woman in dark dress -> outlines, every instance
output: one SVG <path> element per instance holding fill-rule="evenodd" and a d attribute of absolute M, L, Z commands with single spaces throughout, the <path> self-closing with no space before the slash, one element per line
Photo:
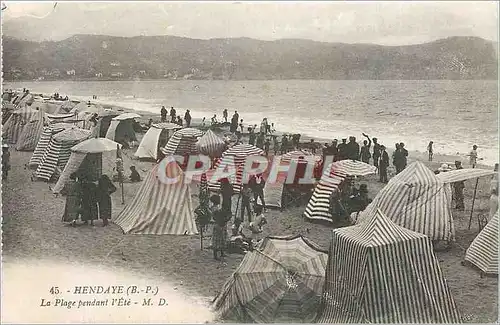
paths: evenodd
<path fill-rule="evenodd" d="M 103 221 L 103 226 L 108 226 L 108 219 L 111 219 L 112 207 L 111 194 L 115 192 L 116 188 L 107 175 L 102 175 L 99 180 L 98 187 L 97 195 L 98 193 L 99 212 L 100 216 Z"/>
<path fill-rule="evenodd" d="M 212 238 L 212 247 L 214 259 L 219 260 L 218 253 L 220 251 L 221 257 L 225 256 L 224 251 L 226 250 L 228 238 L 227 229 L 227 223 L 230 219 L 231 215 L 226 213 L 220 206 L 220 198 L 218 195 L 214 195 L 209 199 L 212 203 L 212 207 L 210 209 L 214 222 Z"/>
<path fill-rule="evenodd" d="M 222 197 L 222 209 L 225 213 L 231 217 L 232 198 L 233 192 L 233 188 L 231 184 L 227 178 L 225 178 L 220 180 L 220 189 Z"/>
<path fill-rule="evenodd" d="M 68 183 L 66 183 L 61 191 L 61 195 L 66 196 L 66 200 L 64 214 L 62 218 L 62 222 L 69 222 L 71 226 L 75 226 L 77 221 L 80 214 L 81 206 L 81 188 L 80 184 L 77 180 L 76 174 L 72 173 L 70 176 L 70 179 Z"/>
<path fill-rule="evenodd" d="M 81 182 L 82 192 L 82 212 L 81 219 L 87 224 L 90 222 L 91 225 L 93 225 L 93 221 L 98 219 L 98 209 L 97 190 L 97 186 L 91 181 L 84 177 Z"/>

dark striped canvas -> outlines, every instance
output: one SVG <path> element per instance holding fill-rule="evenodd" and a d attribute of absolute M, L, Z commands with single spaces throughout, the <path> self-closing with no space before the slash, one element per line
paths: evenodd
<path fill-rule="evenodd" d="M 378 210 L 362 224 L 334 230 L 331 243 L 323 293 L 318 320 L 321 323 L 460 323 L 461 319 L 452 295 L 440 269 L 438 261 L 433 252 L 432 245 L 428 237 L 396 225 Z"/>
<path fill-rule="evenodd" d="M 73 127 L 72 125 L 64 123 L 53 124 L 48 126 L 44 128 L 37 143 L 33 154 L 28 164 L 31 167 L 36 167 L 40 162 L 51 140 L 52 136 L 62 131 L 67 128 Z"/>
<path fill-rule="evenodd" d="M 302 236 L 292 237 L 266 237 L 254 251 L 247 253 L 237 269 L 224 285 L 221 292 L 214 300 L 214 309 L 223 317 L 235 317 L 240 320 L 261 323 L 284 322 L 310 322 L 316 317 L 324 280 L 325 269 L 328 257 L 326 251 L 322 251 L 318 246 Z"/>
<path fill-rule="evenodd" d="M 498 212 L 488 223 L 471 244 L 466 253 L 465 260 L 470 262 L 478 267 L 482 271 L 487 274 L 498 274 Z"/>
<path fill-rule="evenodd" d="M 199 137 L 203 136 L 203 132 L 197 129 L 191 128 L 185 128 L 176 132 L 172 135 L 168 141 L 166 146 L 160 150 L 166 155 L 174 155 L 197 154 L 196 143 Z"/>
<path fill-rule="evenodd" d="M 364 211 L 360 213 L 357 219 L 358 224 L 374 214 L 378 208 L 390 219 L 397 224 L 408 229 L 427 235 L 433 240 L 437 240 L 450 241 L 454 240 L 455 233 L 454 224 L 451 211 L 451 188 L 437 178 L 435 174 L 422 163 L 417 161 L 407 167 L 399 174 L 392 178 L 389 182 L 377 195 Z"/>
<path fill-rule="evenodd" d="M 213 132 L 209 129 L 198 141 L 196 144 L 197 151 L 202 154 L 208 156 L 212 158 L 220 157 L 224 151 L 226 147 L 224 140 L 219 137 Z"/>
<path fill-rule="evenodd" d="M 22 131 L 19 136 L 19 138 L 16 144 L 16 150 L 21 151 L 31 151 L 35 149 L 38 142 L 43 131 L 44 125 L 44 113 L 40 110 L 39 113 L 31 119 L 31 121 L 25 125 Z"/>

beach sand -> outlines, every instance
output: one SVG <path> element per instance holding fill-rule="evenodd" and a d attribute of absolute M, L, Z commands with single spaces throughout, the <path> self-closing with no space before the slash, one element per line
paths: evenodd
<path fill-rule="evenodd" d="M 52 195 L 47 183 L 30 181 L 31 171 L 24 169 L 31 156 L 32 152 L 17 152 L 11 149 L 11 160 L 12 168 L 7 181 L 3 182 L 3 233 L 4 283 L 17 283 L 21 280 L 28 289 L 31 283 L 48 287 L 57 284 L 57 280 L 40 276 L 26 277 L 23 273 L 5 272 L 9 266 L 27 260 L 36 260 L 46 268 L 54 265 L 54 274 L 61 272 L 74 272 L 73 264 L 113 270 L 119 274 L 123 271 L 156 279 L 157 286 L 163 284 L 169 288 L 176 287 L 178 292 L 208 303 L 213 299 L 226 280 L 241 262 L 243 255 L 233 254 L 228 256 L 223 263 L 212 259 L 212 252 L 206 249 L 200 250 L 200 236 L 158 236 L 124 235 L 118 226 L 101 227 L 100 220 L 93 226 L 68 227 L 61 223 L 61 218 L 64 208 L 64 198 Z M 477 213 L 488 214 L 489 178 L 481 178 L 479 182 L 471 229 L 467 230 L 475 181 L 467 181 L 465 193 L 466 212 L 454 211 L 456 242 L 449 251 L 438 250 L 436 254 L 461 314 L 468 323 L 495 322 L 498 317 L 498 278 L 487 277 L 481 278 L 476 269 L 461 265 L 467 248 L 478 233 Z M 283 211 L 269 210 L 266 214 L 268 221 L 262 236 L 303 234 L 327 250 L 333 227 L 306 222 L 302 216 L 305 206 L 287 208 Z M 9 320 L 15 319 L 29 321 L 27 313 L 37 313 L 40 307 L 31 304 L 24 309 L 18 308 L 10 310 Z M 368 184 L 370 196 L 374 197 L 382 186 L 373 175 L 359 179 Z M 442 162 L 453 162 L 455 157 L 436 155 L 433 163 L 426 162 L 433 170 L 438 168 Z M 125 202 L 130 202 L 141 184 L 125 184 Z M 120 189 L 113 196 L 113 217 L 122 209 Z M 152 168 L 152 163 L 137 162 L 136 166 L 143 177 Z M 410 152 L 410 162 L 416 159 L 426 160 L 425 153 Z M 192 193 L 194 206 L 197 206 L 197 191 L 194 187 Z M 72 285 L 82 285 L 77 271 Z M 126 150 L 127 156 L 132 156 L 136 149 Z M 144 316 L 141 321 L 150 322 L 149 318 Z M 205 239 L 205 247 L 209 245 L 209 239 Z M 169 321 L 167 312 L 163 321 Z M 98 318 L 91 321 L 106 321 Z M 143 116 L 146 122 L 149 116 Z"/>

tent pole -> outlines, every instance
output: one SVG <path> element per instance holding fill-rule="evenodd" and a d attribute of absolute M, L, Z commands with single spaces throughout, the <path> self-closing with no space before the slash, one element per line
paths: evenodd
<path fill-rule="evenodd" d="M 121 191 L 122 205 L 125 204 L 124 195 L 124 185 L 123 180 L 122 178 L 124 177 L 120 177 L 121 181 L 120 180 L 121 186 Z"/>
<path fill-rule="evenodd" d="M 203 227 L 204 226 L 200 227 L 200 247 L 202 251 L 203 249 Z"/>
<path fill-rule="evenodd" d="M 470 230 L 472 221 L 474 207 L 476 196 L 477 189 L 478 185 L 479 178 L 476 179 L 476 183 L 475 185 L 473 198 L 471 210 L 470 217 L 469 221 L 468 230 Z"/>

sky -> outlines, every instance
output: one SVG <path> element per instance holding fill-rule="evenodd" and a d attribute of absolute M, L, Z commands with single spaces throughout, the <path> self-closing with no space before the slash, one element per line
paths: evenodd
<path fill-rule="evenodd" d="M 494 1 L 434 1 L 346 2 L 257 2 L 233 1 L 217 2 L 78 2 L 74 1 L 58 2 L 54 10 L 54 2 L 21 2 L 5 1 L 6 9 L 2 11 L 2 19 L 7 22 L 20 17 L 29 17 L 28 24 L 33 24 L 37 29 L 46 28 L 46 39 L 59 40 L 75 34 L 96 34 L 117 36 L 160 35 L 171 35 L 203 39 L 245 37 L 267 40 L 287 38 L 297 38 L 328 42 L 359 43 L 371 43 L 385 45 L 397 45 L 416 44 L 452 36 L 476 36 L 498 42 L 498 3 Z"/>

